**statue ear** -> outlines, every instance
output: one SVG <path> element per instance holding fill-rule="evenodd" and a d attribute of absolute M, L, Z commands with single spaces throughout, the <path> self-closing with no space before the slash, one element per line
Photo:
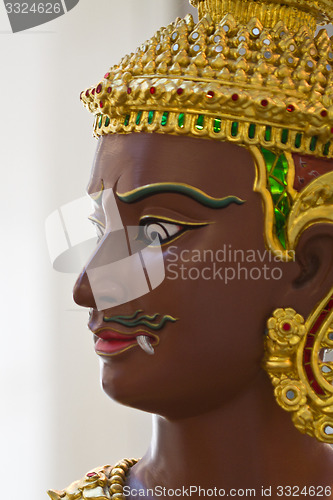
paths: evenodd
<path fill-rule="evenodd" d="M 298 293 L 294 294 L 303 302 L 298 307 L 299 312 L 304 311 L 303 315 L 307 316 L 318 302 L 326 296 L 333 287 L 333 224 L 315 224 L 306 229 L 301 236 L 296 247 L 296 260 L 300 268 L 300 272 L 293 282 L 293 288 Z"/>

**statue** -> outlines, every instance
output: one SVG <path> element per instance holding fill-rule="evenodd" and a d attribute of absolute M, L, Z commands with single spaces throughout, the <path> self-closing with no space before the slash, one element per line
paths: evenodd
<path fill-rule="evenodd" d="M 333 455 L 328 443 L 333 443 L 333 364 L 329 357 L 333 344 L 333 46 L 324 28 L 315 35 L 316 24 L 333 20 L 333 3 L 329 0 L 190 0 L 200 13 L 197 25 L 190 15 L 165 27 L 109 71 L 99 83 L 80 93 L 84 106 L 95 115 L 94 133 L 99 142 L 88 190 L 93 195 L 112 188 L 124 226 L 140 226 L 144 240 L 150 244 L 158 236 L 167 274 L 162 284 L 141 297 L 120 306 L 99 308 L 85 267 L 74 288 L 75 302 L 91 309 L 89 324 L 95 339 L 95 349 L 102 362 L 102 381 L 105 392 L 118 402 L 155 414 L 151 446 L 142 460 L 126 459 L 113 466 L 98 467 L 62 492 L 48 491 L 52 499 L 98 498 L 107 499 L 167 496 L 270 496 L 325 496 L 331 498 Z M 94 259 L 107 247 L 108 235 L 105 229 L 110 216 L 96 198 L 95 222 L 101 237 Z M 122 289 L 111 283 L 108 292 L 117 301 Z"/>

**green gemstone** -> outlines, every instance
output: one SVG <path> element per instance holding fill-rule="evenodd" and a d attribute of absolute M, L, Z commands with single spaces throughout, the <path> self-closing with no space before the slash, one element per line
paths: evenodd
<path fill-rule="evenodd" d="M 285 188 L 280 182 L 275 179 L 271 177 L 269 177 L 268 181 L 269 183 L 270 191 L 274 201 L 278 201 L 280 195 L 284 192 Z"/>
<path fill-rule="evenodd" d="M 288 162 L 284 154 L 277 155 L 270 151 L 264 148 L 260 148 L 263 155 L 268 173 L 267 188 L 270 192 L 272 199 L 274 209 L 275 227 L 275 232 L 283 248 L 286 248 L 286 228 L 285 230 L 286 221 L 290 211 L 290 201 L 286 191 L 288 170 Z"/>
<path fill-rule="evenodd" d="M 288 161 L 284 154 L 281 154 L 279 158 L 279 162 L 280 168 L 282 168 L 284 172 L 285 176 L 287 176 L 289 168 Z M 287 182 L 285 182 L 285 185 L 287 185 Z"/>
<path fill-rule="evenodd" d="M 283 129 L 281 135 L 281 142 L 282 144 L 286 144 L 288 141 L 288 137 L 289 133 L 288 129 Z"/>
<path fill-rule="evenodd" d="M 139 125 L 141 120 L 142 115 L 142 111 L 139 111 L 137 114 L 136 121 L 136 125 Z"/>
<path fill-rule="evenodd" d="M 102 126 L 103 119 L 103 115 L 99 115 L 98 127 L 101 128 Z"/>
<path fill-rule="evenodd" d="M 265 137 L 265 141 L 270 141 L 271 139 L 271 133 L 272 131 L 271 126 L 266 126 L 265 134 L 264 139 Z"/>
<path fill-rule="evenodd" d="M 301 146 L 302 135 L 303 134 L 300 133 L 296 134 L 295 143 L 295 147 L 298 148 Z"/>
<path fill-rule="evenodd" d="M 323 155 L 326 156 L 329 154 L 330 144 L 330 142 L 326 143 L 323 149 Z"/>
<path fill-rule="evenodd" d="M 283 214 L 276 208 L 274 210 L 275 215 L 276 227 L 277 232 L 279 232 L 283 229 L 285 222 L 285 218 Z"/>
<path fill-rule="evenodd" d="M 251 140 L 252 139 L 255 137 L 255 132 L 256 128 L 255 124 L 250 124 L 248 132 L 248 136 Z"/>
<path fill-rule="evenodd" d="M 271 170 L 274 164 L 275 164 L 276 156 L 274 153 L 264 148 L 261 148 L 261 150 L 263 154 L 267 170 L 270 173 Z"/>
<path fill-rule="evenodd" d="M 130 118 L 130 115 L 126 115 L 124 123 L 124 126 L 128 126 Z"/>
<path fill-rule="evenodd" d="M 151 124 L 153 121 L 155 112 L 153 111 L 149 111 L 148 116 L 148 124 Z"/>
<path fill-rule="evenodd" d="M 284 171 L 285 170 L 279 167 L 281 166 L 277 163 L 274 168 L 274 171 L 271 172 L 271 175 L 283 185 L 286 186 L 286 175 Z"/>
<path fill-rule="evenodd" d="M 290 209 L 288 196 L 285 192 L 277 206 L 285 217 L 287 217 L 289 213 Z"/>
<path fill-rule="evenodd" d="M 285 231 L 284 229 L 282 230 L 281 231 L 277 233 L 278 238 L 283 248 L 286 249 L 286 240 Z"/>
<path fill-rule="evenodd" d="M 196 127 L 198 130 L 202 130 L 204 127 L 204 115 L 199 115 L 197 120 Z"/>
<path fill-rule="evenodd" d="M 107 116 L 105 120 L 105 127 L 108 127 L 110 123 L 110 120 L 108 116 Z"/>
<path fill-rule="evenodd" d="M 180 113 L 178 117 L 178 125 L 181 129 L 182 128 L 184 127 L 185 115 L 184 113 Z"/>
<path fill-rule="evenodd" d="M 219 133 L 221 130 L 221 126 L 222 120 L 218 118 L 215 118 L 214 121 L 214 131 L 215 133 Z"/>
<path fill-rule="evenodd" d="M 311 139 L 310 144 L 310 149 L 312 152 L 315 151 L 317 143 L 318 138 L 317 136 L 313 136 Z"/>
<path fill-rule="evenodd" d="M 166 126 L 168 121 L 169 112 L 164 112 L 162 116 L 161 124 L 162 126 Z"/>
<path fill-rule="evenodd" d="M 231 129 L 231 133 L 232 137 L 236 137 L 238 134 L 238 122 L 232 122 Z"/>

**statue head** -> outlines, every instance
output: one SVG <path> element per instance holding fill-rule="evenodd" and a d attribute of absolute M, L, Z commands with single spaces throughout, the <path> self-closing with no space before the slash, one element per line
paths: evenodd
<path fill-rule="evenodd" d="M 306 2 L 299 0 L 272 1 L 262 0 L 191 0 L 200 13 L 198 23 L 189 15 L 161 29 L 149 40 L 107 72 L 99 83 L 81 92 L 81 99 L 86 108 L 95 115 L 94 132 L 99 144 L 88 191 L 95 196 L 97 210 L 93 219 L 103 234 L 93 260 L 108 249 L 108 235 L 104 229 L 113 215 L 105 213 L 105 203 L 99 202 L 106 190 L 113 189 L 123 225 L 142 227 L 139 237 L 149 244 L 157 237 L 164 257 L 166 278 L 159 287 L 150 286 L 150 294 L 124 306 L 98 311 L 87 273 L 83 272 L 76 285 L 74 295 L 77 302 L 93 309 L 91 327 L 98 338 L 96 345 L 104 364 L 103 384 L 107 392 L 119 401 L 145 410 L 175 417 L 187 411 L 191 414 L 210 408 L 243 387 L 245 372 L 249 383 L 264 366 L 271 379 L 278 404 L 291 413 L 295 426 L 322 441 L 333 442 L 333 365 L 324 356 L 324 351 L 333 347 L 333 311 L 331 262 L 333 209 L 333 46 L 324 28 L 315 35 L 316 24 L 333 19 L 333 5 L 326 1 Z M 128 370 L 119 355 L 132 356 L 132 366 L 138 386 L 145 387 L 150 379 L 151 391 L 134 393 Z M 132 353 L 137 345 L 156 355 L 147 361 L 143 352 L 135 358 Z M 113 343 L 104 333 L 106 323 L 114 330 Z M 110 294 L 121 295 L 121 287 L 112 282 Z M 259 276 L 252 264 L 262 263 Z M 262 338 L 267 324 L 264 356 Z M 317 292 L 306 294 L 309 285 Z M 166 375 L 171 383 L 162 385 Z M 202 367 L 193 375 L 193 366 Z M 217 402 L 216 391 L 222 395 Z"/>

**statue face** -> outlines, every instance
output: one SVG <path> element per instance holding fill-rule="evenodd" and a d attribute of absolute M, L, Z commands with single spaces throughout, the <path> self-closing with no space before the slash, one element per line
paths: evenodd
<path fill-rule="evenodd" d="M 93 310 L 89 324 L 91 331 L 114 330 L 126 333 L 137 332 L 138 328 L 105 322 L 103 318 L 121 315 L 132 316 L 138 310 L 147 315 L 173 316 L 177 321 L 166 321 L 162 329 L 152 332 L 158 335 L 159 341 L 154 356 L 150 356 L 136 344 L 123 352 L 100 356 L 103 386 L 107 394 L 122 403 L 144 410 L 172 417 L 198 414 L 221 405 L 252 381 L 260 370 L 265 322 L 275 307 L 280 306 L 282 290 L 290 280 L 289 275 L 293 265 L 275 261 L 265 249 L 263 231 L 263 211 L 261 196 L 253 191 L 255 168 L 252 157 L 246 149 L 230 143 L 220 143 L 208 140 L 155 134 L 106 135 L 100 139 L 88 189 L 89 193 L 96 193 L 101 189 L 102 181 L 105 189 L 112 188 L 120 194 L 154 183 L 181 183 L 215 198 L 232 196 L 246 201 L 241 204 L 231 203 L 223 208 L 212 208 L 185 193 L 155 192 L 132 203 L 122 201 L 116 196 L 117 204 L 124 226 L 137 226 L 144 221 L 148 235 L 150 225 L 155 231 L 157 223 L 161 236 L 166 275 L 163 283 L 149 293 L 125 304 L 102 311 Z M 94 308 L 94 299 L 84 272 L 75 284 L 74 295 L 76 302 L 84 306 Z M 107 238 L 101 240 L 97 254 L 106 243 Z"/>

